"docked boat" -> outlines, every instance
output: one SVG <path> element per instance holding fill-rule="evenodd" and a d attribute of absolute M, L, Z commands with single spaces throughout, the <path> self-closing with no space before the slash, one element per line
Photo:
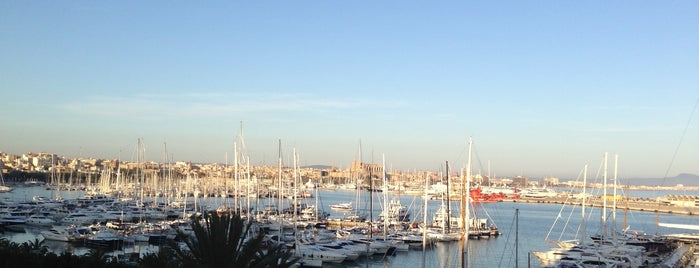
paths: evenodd
<path fill-rule="evenodd" d="M 352 261 L 356 260 L 360 255 L 358 251 L 356 249 L 352 248 L 347 248 L 340 244 L 336 242 L 329 242 L 331 243 L 319 244 L 318 243 L 319 246 L 328 248 L 336 251 L 345 255 L 346 256 L 345 260 Z"/>
<path fill-rule="evenodd" d="M 89 225 L 94 223 L 98 221 L 100 219 L 99 218 L 91 215 L 85 214 L 87 213 L 73 212 L 75 213 L 71 213 L 65 217 L 61 220 L 61 223 L 69 225 Z"/>
<path fill-rule="evenodd" d="M 124 235 L 119 235 L 112 231 L 107 229 L 101 229 L 96 231 L 95 231 L 93 235 L 85 239 L 85 246 L 94 248 L 109 249 L 121 249 L 124 244 Z"/>
<path fill-rule="evenodd" d="M 3 214 L 5 215 L 0 215 L 0 226 L 6 227 L 14 225 L 22 225 L 26 223 L 27 219 L 26 217 L 22 216 L 18 216 L 10 214 Z"/>
<path fill-rule="evenodd" d="M 5 185 L 4 177 L 3 176 L 1 171 L 0 174 L 0 193 L 12 192 L 11 191 L 14 189 L 10 187 Z M 0 166 L 4 165 L 3 164 L 0 160 Z"/>
<path fill-rule="evenodd" d="M 70 226 L 66 227 L 62 226 L 54 226 L 48 230 L 41 231 L 41 236 L 43 236 L 45 240 L 67 242 L 71 242 L 87 238 L 88 236 L 92 235 L 92 230 L 87 227 L 82 227 Z"/>
<path fill-rule="evenodd" d="M 41 235 L 43 236 L 45 240 L 54 241 L 68 242 L 72 240 L 73 239 L 73 235 L 67 231 L 67 229 L 63 227 L 52 227 L 51 229 L 47 230 L 41 231 Z"/>
<path fill-rule="evenodd" d="M 305 261 L 313 260 L 318 261 L 325 263 L 333 263 L 338 264 L 343 262 L 347 257 L 346 255 L 338 251 L 325 247 L 314 245 L 309 245 L 301 244 L 296 246 L 294 256 L 302 258 Z"/>
<path fill-rule="evenodd" d="M 345 203 L 341 203 L 330 205 L 331 210 L 332 209 L 339 210 L 351 210 L 353 209 L 352 202 L 347 202 Z"/>
<path fill-rule="evenodd" d="M 486 189 L 479 188 L 475 188 L 470 190 L 470 194 L 471 202 L 476 203 L 498 202 L 502 200 L 503 199 L 508 197 L 505 193 L 501 192 L 495 192 L 487 191 L 489 192 L 483 191 Z"/>
<path fill-rule="evenodd" d="M 404 222 L 410 222 L 410 211 L 405 206 L 401 204 L 400 200 L 394 197 L 388 204 L 384 210 L 379 216 L 378 222 L 387 221 L 391 223 Z"/>
<path fill-rule="evenodd" d="M 89 193 L 82 197 L 77 198 L 76 201 L 78 204 L 83 205 L 89 206 L 90 205 L 97 205 L 101 204 L 114 203 L 115 199 L 112 197 L 108 196 L 104 194 L 96 193 Z"/>
<path fill-rule="evenodd" d="M 27 225 L 38 226 L 52 226 L 57 223 L 56 222 L 55 220 L 44 215 L 40 214 L 36 214 L 32 215 L 26 219 L 26 223 Z"/>
<path fill-rule="evenodd" d="M 558 196 L 558 193 L 554 190 L 550 188 L 529 188 L 522 190 L 519 195 L 522 197 L 535 198 L 549 198 Z"/>

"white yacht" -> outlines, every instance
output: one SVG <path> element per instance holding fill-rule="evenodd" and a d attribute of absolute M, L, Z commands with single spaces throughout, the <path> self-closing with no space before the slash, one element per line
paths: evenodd
<path fill-rule="evenodd" d="M 41 232 L 41 234 L 44 238 L 46 240 L 67 242 L 71 240 L 71 233 L 70 235 L 66 228 L 62 227 L 54 227 L 49 230 L 45 230 Z"/>
<path fill-rule="evenodd" d="M 341 210 L 351 210 L 353 209 L 352 202 L 347 202 L 345 203 L 341 203 L 330 205 L 331 210 L 332 209 Z"/>
<path fill-rule="evenodd" d="M 522 197 L 537 198 L 545 198 L 554 197 L 558 196 L 558 193 L 554 190 L 550 188 L 528 188 L 523 190 L 518 194 Z"/>
<path fill-rule="evenodd" d="M 27 218 L 26 223 L 27 225 L 40 226 L 53 226 L 56 222 L 56 221 L 44 215 L 40 214 L 34 214 Z"/>
<path fill-rule="evenodd" d="M 89 225 L 99 220 L 96 216 L 89 215 L 85 213 L 75 212 L 76 213 L 71 213 L 65 217 L 61 220 L 61 223 L 69 225 L 73 224 L 76 225 Z"/>
<path fill-rule="evenodd" d="M 342 263 L 347 257 L 346 255 L 338 251 L 328 248 L 315 245 L 297 245 L 294 256 L 300 257 L 305 260 L 319 260 L 325 263 Z"/>

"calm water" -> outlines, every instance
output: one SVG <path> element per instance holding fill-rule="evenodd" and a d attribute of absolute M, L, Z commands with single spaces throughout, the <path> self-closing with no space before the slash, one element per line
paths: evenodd
<path fill-rule="evenodd" d="M 547 237 L 553 241 L 573 239 L 576 233 L 580 236 L 583 232 L 579 228 L 581 215 L 580 208 L 566 207 L 562 209 L 562 205 L 550 204 L 504 203 L 494 203 L 476 204 L 474 208 L 479 217 L 490 217 L 500 229 L 503 235 L 499 237 L 486 240 L 469 240 L 467 249 L 470 267 L 514 267 L 516 257 L 515 248 L 518 247 L 518 263 L 520 267 L 528 267 L 528 252 L 546 250 L 554 246 L 544 241 Z M 643 212 L 627 212 L 626 216 L 627 222 L 633 230 L 641 230 L 651 234 L 656 232 L 655 216 L 662 222 L 693 224 L 699 224 L 699 218 L 681 215 L 659 214 Z M 412 250 L 408 252 L 398 252 L 396 256 L 388 257 L 374 256 L 351 263 L 344 263 L 338 267 L 350 266 L 359 267 L 414 267 L 422 264 L 422 250 Z M 460 267 L 460 242 L 453 243 L 438 243 L 425 253 L 426 267 Z M 341 217 L 341 213 L 329 209 L 330 204 L 352 201 L 356 207 L 356 192 L 347 190 L 326 191 L 321 189 L 318 193 L 318 204 L 334 217 Z M 42 187 L 17 187 L 13 192 L 0 194 L 0 200 L 30 200 L 34 196 L 52 197 L 56 195 Z M 388 199 L 399 198 L 402 204 L 409 207 L 412 219 L 423 221 L 423 199 L 418 196 L 396 196 L 390 195 Z M 601 209 L 589 209 L 586 213 L 586 234 L 599 233 Z M 40 238 L 40 229 L 27 229 L 26 233 L 5 233 L 6 237 L 16 242 L 24 242 Z M 52 250 L 57 252 L 72 250 L 79 254 L 87 250 L 80 248 L 73 248 L 66 243 L 48 241 L 44 243 Z M 230 199 L 214 198 L 205 198 L 198 201 L 213 208 L 222 203 L 230 203 Z M 384 197 L 382 193 L 374 193 L 374 218 L 378 217 Z M 157 249 L 150 245 L 138 244 L 133 248 L 126 248 L 126 252 L 151 252 Z M 442 201 L 432 200 L 428 202 L 427 214 L 429 220 Z M 277 200 L 259 199 L 251 199 L 252 206 L 262 207 L 268 203 L 277 204 Z M 361 203 L 359 207 L 368 212 L 369 192 L 361 192 Z M 84 195 L 83 191 L 59 192 L 64 199 L 75 198 Z M 661 234 L 689 232 L 684 230 L 659 227 L 656 231 Z M 622 225 L 623 213 L 620 209 L 617 213 L 617 226 Z M 530 262 L 532 267 L 541 266 L 532 254 Z M 519 212 L 518 236 L 515 219 L 515 212 L 518 208 Z M 316 199 L 303 200 L 310 205 L 316 204 Z M 612 213 L 609 209 L 607 214 L 608 222 L 612 222 Z M 458 212 L 458 202 L 452 202 L 452 208 Z M 285 199 L 285 206 L 289 206 L 289 202 Z"/>

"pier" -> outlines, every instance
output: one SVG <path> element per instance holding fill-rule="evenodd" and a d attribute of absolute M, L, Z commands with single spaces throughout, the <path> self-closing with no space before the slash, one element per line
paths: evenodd
<path fill-rule="evenodd" d="M 655 200 L 641 199 L 634 199 L 626 201 L 628 200 L 617 201 L 617 209 L 625 210 L 624 209 L 637 211 L 686 215 L 699 215 L 699 207 L 693 206 L 680 206 L 672 205 Z M 522 197 L 518 199 L 502 199 L 501 202 L 514 202 L 531 203 L 554 204 L 562 204 L 576 206 L 582 206 L 582 199 L 574 199 L 563 197 L 530 198 Z M 603 200 L 598 197 L 591 197 L 586 200 L 586 206 L 595 207 L 603 207 Z M 612 207 L 612 202 L 608 200 L 607 205 L 608 209 Z"/>

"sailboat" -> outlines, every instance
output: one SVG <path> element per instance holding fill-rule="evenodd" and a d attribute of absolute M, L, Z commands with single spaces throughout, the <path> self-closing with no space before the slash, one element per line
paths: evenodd
<path fill-rule="evenodd" d="M 446 181 L 447 188 L 446 192 L 443 196 L 440 206 L 437 211 L 433 215 L 432 222 L 429 226 L 425 226 L 427 229 L 426 234 L 431 240 L 443 242 L 452 241 L 456 241 L 462 238 L 462 234 L 458 231 L 460 226 L 458 219 L 453 213 L 449 206 L 450 201 L 449 200 L 450 193 L 448 189 L 450 184 L 449 173 L 449 163 L 446 162 Z"/>
<path fill-rule="evenodd" d="M 586 267 L 590 265 L 604 265 L 604 267 L 639 267 L 647 265 L 652 265 L 657 261 L 653 259 L 646 248 L 631 241 L 617 232 L 615 221 L 613 224 L 611 233 L 608 232 L 608 223 L 606 217 L 607 210 L 606 198 L 604 198 L 600 220 L 601 233 L 589 238 L 585 236 L 585 199 L 583 199 L 582 207 L 581 224 L 582 236 L 580 240 L 565 241 L 557 242 L 558 248 L 553 248 L 547 251 L 533 252 L 543 265 L 549 265 L 553 264 L 558 265 L 576 267 L 575 265 Z M 603 188 L 604 192 L 603 196 L 606 196 L 607 174 L 607 155 L 605 152 L 604 157 L 604 184 Z M 587 184 L 587 166 L 586 164 L 583 173 L 583 185 Z M 615 174 L 614 178 L 616 186 L 616 159 L 615 162 Z M 613 210 L 617 210 L 615 201 Z M 583 195 L 585 192 L 585 187 L 583 187 Z"/>
<path fill-rule="evenodd" d="M 466 174 L 462 180 L 466 185 L 463 190 L 466 194 L 461 195 L 466 199 L 462 199 L 462 214 L 464 214 L 461 220 L 465 234 L 470 239 L 486 239 L 499 236 L 501 233 L 496 225 L 490 217 L 485 209 L 480 206 L 478 211 L 474 205 L 482 202 L 476 202 L 473 195 L 474 191 L 471 187 L 472 166 L 471 168 L 471 154 L 473 142 L 471 138 L 469 138 L 469 153 Z M 479 210 L 481 214 L 485 213 L 485 218 L 476 214 Z"/>
<path fill-rule="evenodd" d="M 1 159 L 0 162 L 0 193 L 10 192 L 14 189 L 10 187 L 5 185 L 4 176 L 3 176 L 1 171 L 4 167 L 4 164 Z"/>
<path fill-rule="evenodd" d="M 361 206 L 361 193 L 362 189 L 361 185 L 363 181 L 363 173 L 362 154 L 362 150 L 361 139 L 359 142 L 357 165 L 352 164 L 357 168 L 353 171 L 356 172 L 355 184 L 351 187 L 355 192 L 355 206 L 352 206 L 352 202 L 348 202 L 335 205 L 336 207 L 331 206 L 331 208 L 339 210 L 348 210 L 340 221 L 357 222 L 365 222 L 368 216 L 366 212 L 360 212 Z"/>

